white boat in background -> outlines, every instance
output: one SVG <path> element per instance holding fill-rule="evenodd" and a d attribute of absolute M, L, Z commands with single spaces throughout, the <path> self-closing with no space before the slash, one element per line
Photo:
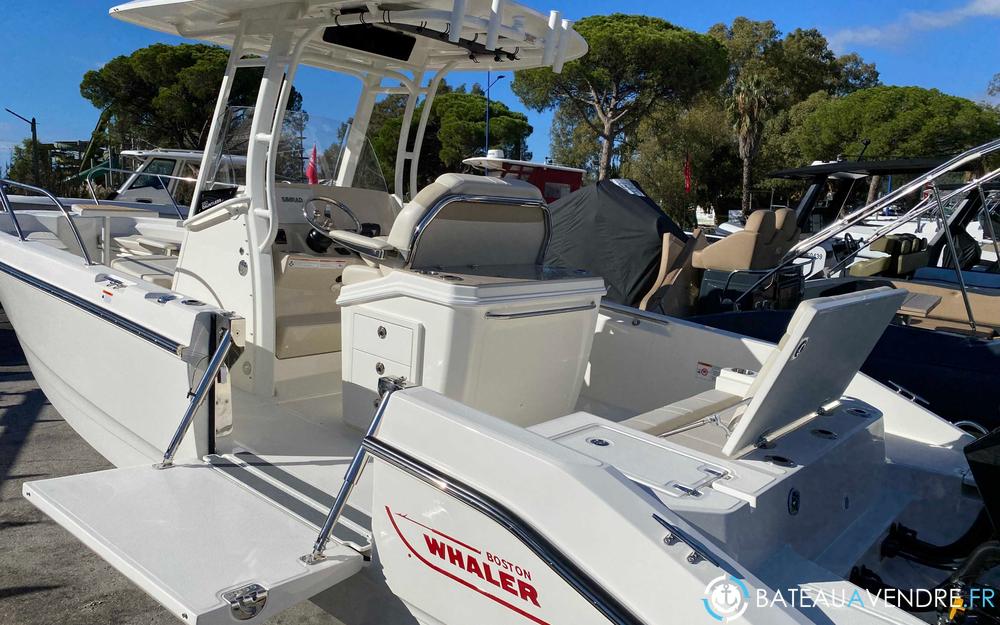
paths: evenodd
<path fill-rule="evenodd" d="M 414 0 L 401 5 L 347 1 L 140 0 L 111 9 L 119 20 L 232 48 L 188 218 L 179 222 L 100 205 L 33 212 L 6 204 L 0 219 L 0 296 L 42 390 L 73 428 L 119 468 L 24 484 L 25 496 L 186 623 L 260 622 L 308 598 L 347 624 L 610 623 L 629 625 L 742 618 L 751 623 L 918 623 L 920 618 L 861 592 L 940 585 L 968 602 L 981 572 L 978 548 L 994 492 L 975 488 L 990 463 L 970 468 L 962 451 L 972 437 L 857 372 L 905 294 L 884 289 L 803 303 L 779 346 L 603 302 L 604 282 L 577 270 L 539 267 L 550 227 L 542 192 L 523 181 L 450 173 L 417 190 L 420 148 L 434 91 L 450 70 L 561 67 L 586 52 L 585 42 L 556 11 L 546 15 L 506 0 Z M 333 186 L 276 183 L 275 171 L 285 105 L 300 64 L 356 75 L 364 86 Z M 354 186 L 371 109 L 385 92 L 408 95 L 394 176 L 398 195 Z M 221 184 L 216 166 L 232 127 L 226 101 L 238 71 L 261 72 L 256 105 L 248 119 L 245 185 Z M 952 549 L 963 573 L 943 572 L 921 554 L 961 536 L 972 546 Z M 813 598 L 812 604 L 748 605 L 752 596 L 794 591 Z M 133 253 L 129 247 L 155 244 L 180 234 L 177 252 Z M 425 113 L 410 130 L 417 102 Z"/>

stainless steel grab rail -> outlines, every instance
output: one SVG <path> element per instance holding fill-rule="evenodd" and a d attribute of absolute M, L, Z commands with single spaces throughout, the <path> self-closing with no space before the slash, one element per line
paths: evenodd
<path fill-rule="evenodd" d="M 783 258 L 778 264 L 736 298 L 733 303 L 734 310 L 738 310 L 740 302 L 750 294 L 754 292 L 772 276 L 791 264 L 797 259 L 819 244 L 838 235 L 866 219 L 880 210 L 934 182 L 943 175 L 957 170 L 967 164 L 1000 150 L 1000 138 L 966 151 L 877 200 L 834 222 L 818 233 L 796 244 Z"/>
<path fill-rule="evenodd" d="M 9 202 L 3 188 L 3 183 L 0 181 L 0 207 L 2 207 L 6 213 L 10 215 L 14 229 L 18 237 L 21 241 L 25 241 L 26 239 L 15 212 Z"/>
<path fill-rule="evenodd" d="M 85 264 L 89 266 L 94 264 L 84 243 L 81 235 L 70 213 L 62 202 L 52 193 L 42 188 L 5 179 L 0 179 L 0 194 L 5 208 L 13 217 L 14 211 L 5 190 L 6 186 L 18 188 L 34 192 L 43 195 L 52 201 L 67 219 L 84 258 Z M 22 241 L 25 240 L 18 224 L 15 226 Z M 14 220 L 16 224 L 16 216 Z"/>
<path fill-rule="evenodd" d="M 219 344 L 210 360 L 205 373 L 191 396 L 188 406 L 165 452 L 161 463 L 154 465 L 157 469 L 165 469 L 173 466 L 173 460 L 180 445 L 191 425 L 197 412 L 204 402 L 234 342 L 231 329 L 226 329 L 221 336 Z"/>
<path fill-rule="evenodd" d="M 875 231 L 869 238 L 864 241 L 864 245 L 853 251 L 839 261 L 827 271 L 827 275 L 834 275 L 838 271 L 845 267 L 848 262 L 860 254 L 864 249 L 869 248 L 875 242 L 888 235 L 906 223 L 916 220 L 924 219 L 928 213 L 933 213 L 936 207 L 934 195 L 930 195 L 922 200 L 909 211 L 892 222 Z M 989 173 L 958 188 L 941 198 L 944 203 L 967 193 L 978 186 L 982 194 L 981 184 L 1000 177 L 1000 168 Z M 986 205 L 985 198 L 982 204 Z"/>
<path fill-rule="evenodd" d="M 97 175 L 106 172 L 127 174 L 131 176 L 149 176 L 158 180 L 162 188 L 167 195 L 179 219 L 182 220 L 186 219 L 168 186 L 164 183 L 164 179 L 181 181 L 185 182 L 198 183 L 196 178 L 176 176 L 164 174 L 156 174 L 139 171 L 108 167 L 97 167 L 86 175 L 85 182 L 93 200 L 96 205 L 100 206 L 101 202 L 97 197 L 96 190 L 93 185 L 92 179 Z"/>
<path fill-rule="evenodd" d="M 547 316 L 574 312 L 597 309 L 597 305 L 594 301 L 589 304 L 567 307 L 534 311 L 528 311 L 508 313 L 499 313 L 487 312 L 484 316 L 488 319 L 498 319 L 503 320 L 518 319 L 542 316 Z"/>

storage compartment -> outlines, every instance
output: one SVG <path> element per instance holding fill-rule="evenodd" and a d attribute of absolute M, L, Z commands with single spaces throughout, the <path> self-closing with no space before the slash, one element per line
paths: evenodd
<path fill-rule="evenodd" d="M 397 270 L 385 277 L 345 287 L 338 302 L 342 307 L 344 330 L 344 403 L 346 420 L 359 428 L 368 427 L 380 375 L 406 375 L 410 381 L 524 427 L 570 413 L 575 407 L 593 339 L 600 299 L 605 291 L 602 280 L 583 273 L 532 267 L 480 268 L 481 274 Z"/>

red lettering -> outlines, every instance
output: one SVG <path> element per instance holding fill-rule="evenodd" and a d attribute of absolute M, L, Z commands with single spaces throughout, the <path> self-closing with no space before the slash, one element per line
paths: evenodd
<path fill-rule="evenodd" d="M 490 582 L 490 583 L 499 587 L 500 585 L 499 581 L 494 578 L 493 579 L 491 567 L 487 564 L 483 565 L 485 576 L 486 581 Z"/>
<path fill-rule="evenodd" d="M 425 534 L 424 537 L 428 550 L 433 554 L 438 556 L 443 560 L 445 557 L 445 545 L 439 542 L 435 539 Z"/>
<path fill-rule="evenodd" d="M 462 552 L 450 546 L 447 546 L 448 557 L 448 561 L 452 564 L 457 566 L 463 569 L 465 568 L 465 560 Z"/>
<path fill-rule="evenodd" d="M 536 607 L 540 607 L 537 597 L 537 592 L 534 587 L 521 580 L 517 580 L 518 588 L 518 593 L 521 599 L 532 602 Z"/>
<path fill-rule="evenodd" d="M 505 572 L 501 571 L 499 575 L 500 577 L 501 587 L 505 590 L 511 593 L 516 595 L 517 593 L 514 587 L 514 582 L 515 580 L 512 576 Z"/>
<path fill-rule="evenodd" d="M 481 571 L 479 562 L 470 555 L 467 560 L 466 569 L 467 571 L 476 575 L 481 578 L 485 577 Z"/>

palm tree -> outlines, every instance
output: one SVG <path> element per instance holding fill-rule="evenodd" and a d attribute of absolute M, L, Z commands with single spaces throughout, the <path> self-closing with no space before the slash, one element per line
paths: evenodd
<path fill-rule="evenodd" d="M 735 82 L 729 102 L 729 110 L 732 117 L 738 145 L 738 152 L 742 162 L 742 210 L 745 216 L 750 212 L 751 169 L 753 161 L 759 150 L 763 132 L 766 113 L 769 105 L 767 88 L 761 76 L 756 74 L 742 76 Z"/>

